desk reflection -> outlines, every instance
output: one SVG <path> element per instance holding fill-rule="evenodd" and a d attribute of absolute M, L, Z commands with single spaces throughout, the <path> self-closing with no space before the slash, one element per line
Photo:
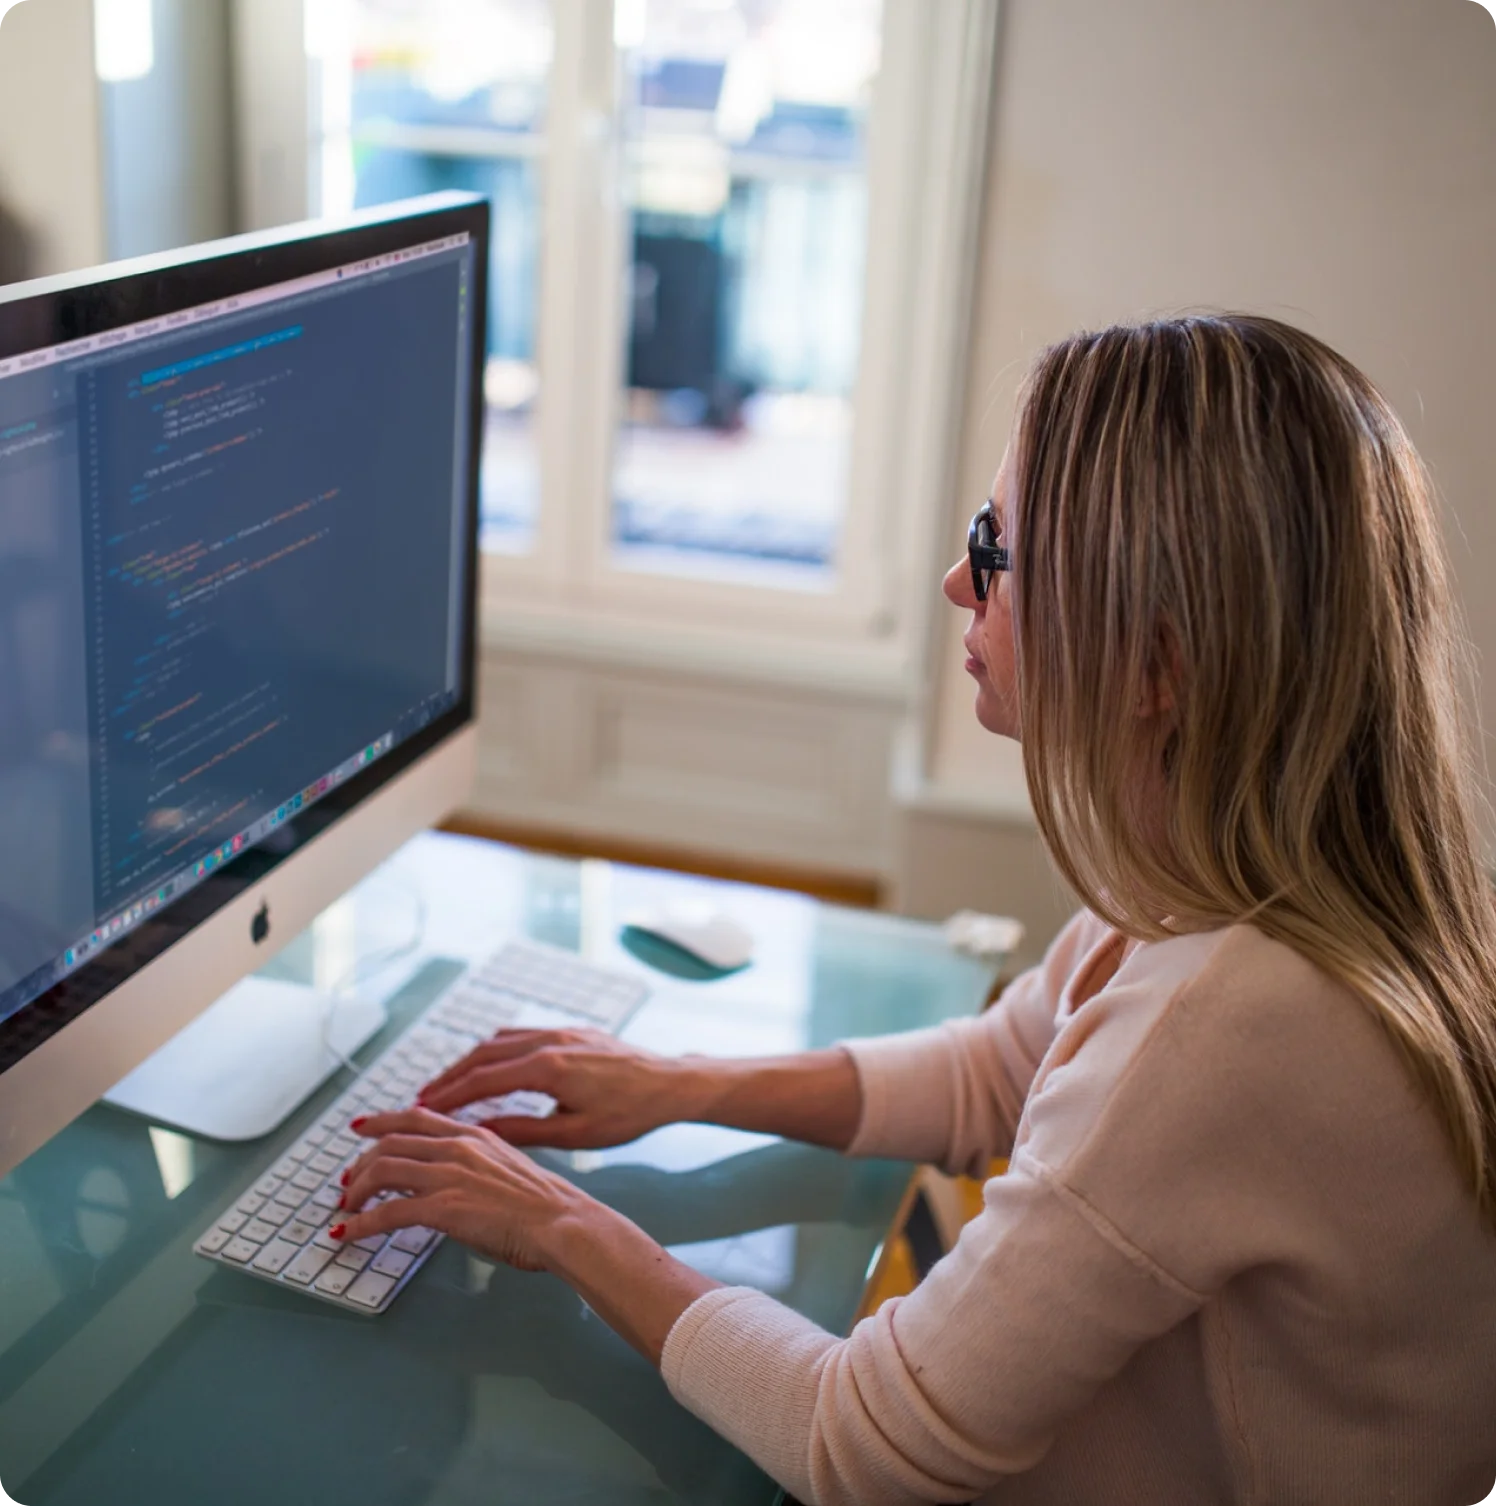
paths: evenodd
<path fill-rule="evenodd" d="M 384 1318 L 364 1319 L 219 1267 L 208 1268 L 170 1338 L 153 1333 L 139 1353 L 120 1356 L 129 1377 L 31 1479 L 10 1483 L 31 1506 L 153 1505 L 164 1497 L 259 1505 L 269 1480 L 293 1481 L 292 1500 L 399 1501 L 415 1506 L 465 1506 L 471 1502 L 659 1502 L 731 1499 L 767 1486 L 753 1466 L 673 1401 L 659 1375 L 556 1278 L 489 1265 L 449 1240 Z M 774 1142 L 687 1172 L 623 1163 L 577 1173 L 564 1154 L 542 1151 L 536 1157 L 628 1216 L 666 1246 L 693 1246 L 793 1225 L 800 1241 L 812 1241 L 830 1225 L 871 1226 L 886 1209 L 874 1163 L 857 1163 L 818 1148 Z M 185 1252 L 162 1252 L 160 1263 L 183 1261 Z M 143 1164 L 131 1181 L 146 1193 Z"/>

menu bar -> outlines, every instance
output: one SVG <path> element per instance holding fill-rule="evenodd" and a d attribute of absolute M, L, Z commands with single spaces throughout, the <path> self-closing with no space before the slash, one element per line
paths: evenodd
<path fill-rule="evenodd" d="M 0 358 L 0 380 L 51 366 L 109 352 L 121 346 L 180 331 L 208 321 L 339 283 L 375 274 L 412 261 L 443 254 L 467 244 L 471 237 L 465 231 L 446 237 L 250 292 L 12 357 Z"/>

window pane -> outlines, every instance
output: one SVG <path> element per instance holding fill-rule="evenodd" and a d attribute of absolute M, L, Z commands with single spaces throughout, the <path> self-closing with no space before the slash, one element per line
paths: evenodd
<path fill-rule="evenodd" d="M 626 375 L 614 470 L 613 545 L 617 561 L 630 567 L 818 588 L 830 584 L 845 502 L 866 251 L 865 124 L 879 59 L 881 0 L 616 0 L 615 24 L 624 73 L 625 190 L 631 214 Z"/>
<path fill-rule="evenodd" d="M 553 38 L 550 0 L 307 0 L 307 37 L 322 102 L 321 213 L 331 213 L 443 189 L 462 189 L 487 195 L 492 207 L 482 500 L 483 546 L 516 553 L 527 549 L 533 537 L 538 501 L 538 465 L 533 417 L 538 385 L 535 346 L 541 206 L 540 166 Z"/>

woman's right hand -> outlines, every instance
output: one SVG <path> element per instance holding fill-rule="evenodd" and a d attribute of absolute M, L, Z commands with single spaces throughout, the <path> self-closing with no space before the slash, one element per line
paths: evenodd
<path fill-rule="evenodd" d="M 547 1117 L 513 1116 L 483 1120 L 484 1125 L 514 1145 L 547 1146 L 567 1149 L 600 1148 L 624 1143 L 685 1116 L 682 1063 L 627 1045 L 602 1031 L 590 1029 L 537 1030 L 513 1029 L 500 1032 L 427 1084 L 418 1096 L 417 1105 L 450 1115 L 466 1105 L 520 1090 L 543 1092 L 557 1101 L 554 1112 Z"/>

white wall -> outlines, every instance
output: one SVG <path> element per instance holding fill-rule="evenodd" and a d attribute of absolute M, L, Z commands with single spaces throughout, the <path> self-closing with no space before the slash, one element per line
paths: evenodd
<path fill-rule="evenodd" d="M 0 23 L 0 208 L 19 221 L 29 243 L 29 272 L 36 275 L 75 269 L 104 261 L 106 240 L 98 114 L 93 65 L 92 0 L 28 0 L 6 11 Z"/>
<path fill-rule="evenodd" d="M 1262 310 L 1306 327 L 1346 353 L 1383 387 L 1433 468 L 1447 505 L 1449 539 L 1470 623 L 1486 664 L 1482 719 L 1496 731 L 1496 594 L 1488 586 L 1496 553 L 1496 312 L 1491 261 L 1496 242 L 1496 23 L 1468 0 L 1006 0 L 964 436 L 949 541 L 953 552 L 1002 455 L 1020 374 L 1040 346 L 1076 328 L 1198 305 Z M 951 611 L 932 734 L 931 779 L 949 795 L 985 806 L 1023 798 L 1017 752 L 977 728 Z"/>
<path fill-rule="evenodd" d="M 230 98 L 229 14 L 227 0 L 152 0 L 154 66 L 145 77 L 100 86 L 108 250 L 111 260 L 171 249 L 228 235 L 235 227 L 235 193 Z"/>

